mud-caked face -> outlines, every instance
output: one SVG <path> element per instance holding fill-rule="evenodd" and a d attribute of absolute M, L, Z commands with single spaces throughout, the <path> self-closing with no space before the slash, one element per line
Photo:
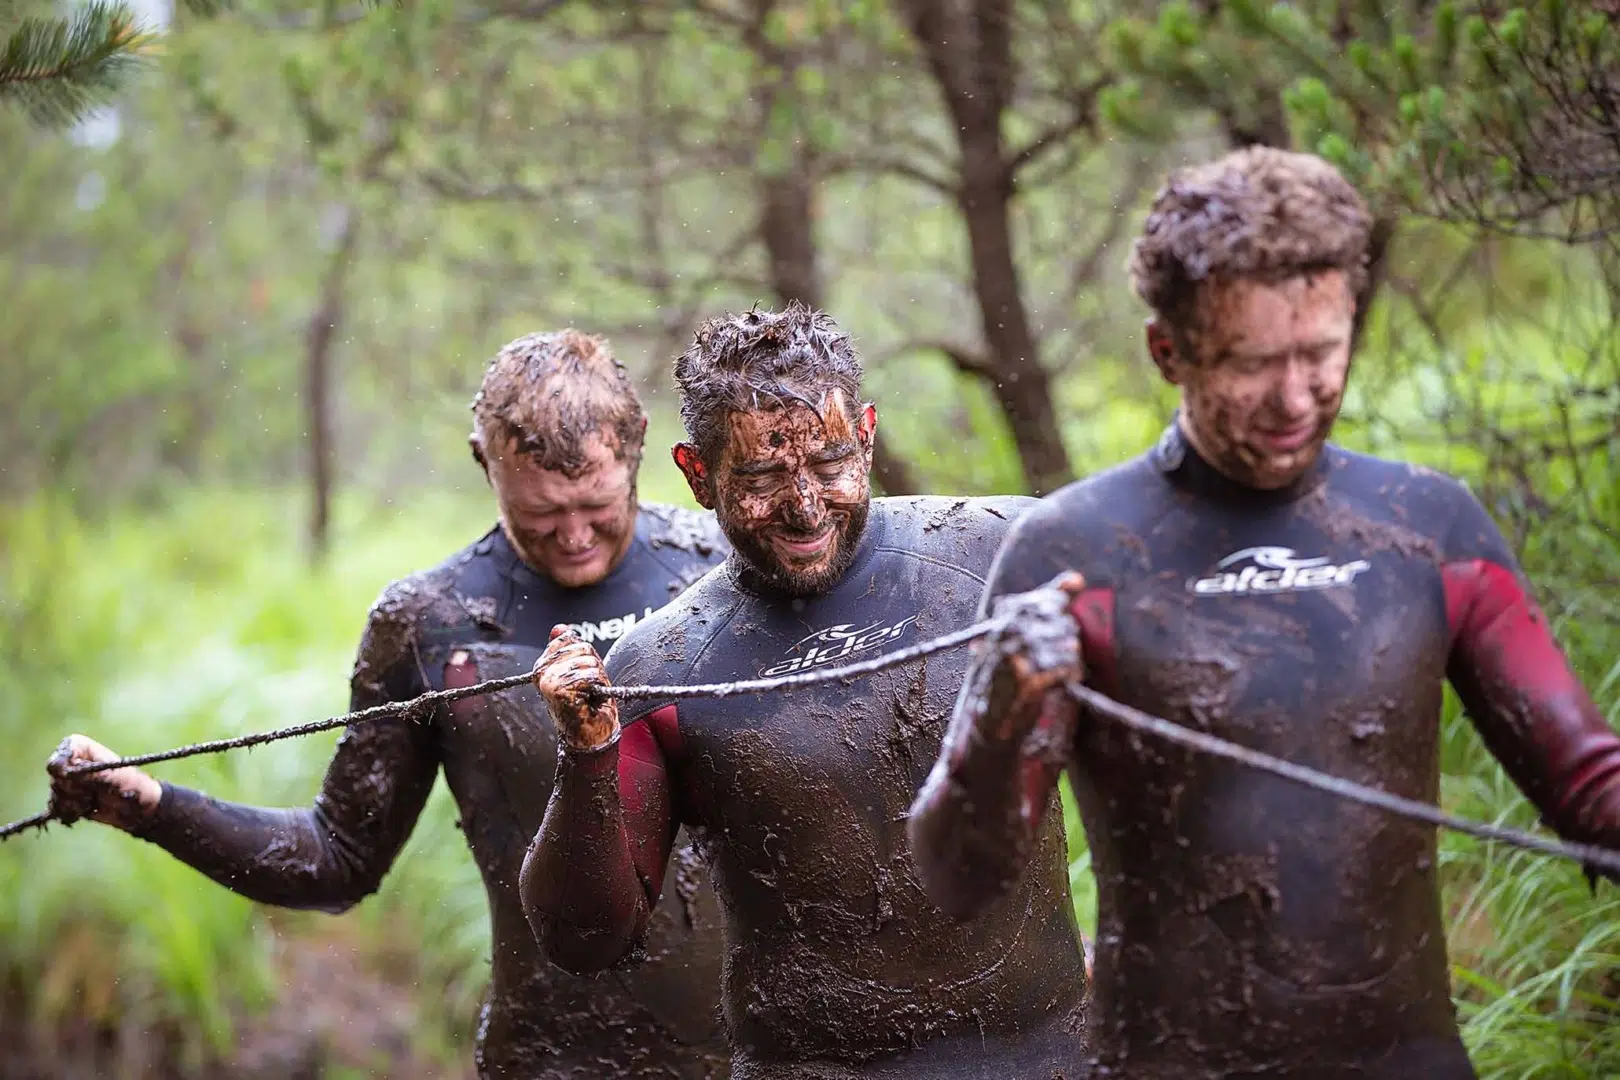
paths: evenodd
<path fill-rule="evenodd" d="M 483 448 L 486 471 L 497 499 L 503 529 L 524 563 L 565 588 L 585 587 L 602 581 L 625 555 L 634 537 L 637 509 L 635 476 L 631 463 L 619 457 L 610 441 L 595 433 L 583 442 L 583 469 L 571 476 L 566 472 L 542 468 L 530 454 L 523 453 L 514 441 Z"/>
<path fill-rule="evenodd" d="M 1149 326 L 1149 346 L 1165 377 L 1182 388 L 1181 424 L 1190 442 L 1216 469 L 1233 480 L 1262 490 L 1284 487 L 1301 477 L 1316 461 L 1340 410 L 1349 370 L 1355 301 L 1347 278 L 1341 271 L 1326 271 L 1271 283 L 1246 279 L 1209 283 L 1201 288 L 1194 325 L 1177 334 L 1157 321 Z"/>
<path fill-rule="evenodd" d="M 738 555 L 774 585 L 802 596 L 824 591 L 847 570 L 867 519 L 870 496 L 869 474 L 876 415 L 869 405 L 855 419 L 841 391 L 827 393 L 818 410 L 801 403 L 728 414 L 725 444 L 711 470 L 700 465 L 686 447 L 677 448 L 677 459 L 702 502 L 716 510 L 717 520 Z"/>

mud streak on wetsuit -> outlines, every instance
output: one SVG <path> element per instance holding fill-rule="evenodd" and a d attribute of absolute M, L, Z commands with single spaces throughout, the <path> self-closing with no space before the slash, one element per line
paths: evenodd
<path fill-rule="evenodd" d="M 155 820 L 141 834 L 225 886 L 262 903 L 340 912 L 375 891 L 410 833 L 442 765 L 489 899 L 493 944 L 491 985 L 479 1028 L 478 1067 L 482 1077 L 521 1080 L 598 1080 L 603 1077 L 723 1078 L 727 1059 L 719 1016 L 720 951 L 717 910 L 687 848 L 682 883 L 659 908 L 646 947 L 657 958 L 634 971 L 585 980 L 547 965 L 523 916 L 516 887 L 522 856 L 545 811 L 556 755 L 555 733 L 535 690 L 525 687 L 493 696 L 466 699 L 420 723 L 394 718 L 352 726 L 344 733 L 312 809 L 266 809 L 223 802 L 167 784 Z M 499 527 L 437 567 L 389 585 L 371 611 L 352 678 L 352 709 L 412 697 L 450 682 L 459 686 L 529 670 L 557 622 L 570 622 L 601 650 L 724 557 L 725 546 L 711 515 L 643 504 L 631 549 L 606 580 L 584 589 L 563 589 L 522 564 Z"/>
<path fill-rule="evenodd" d="M 907 810 L 937 751 L 968 656 L 964 648 L 862 679 L 773 694 L 623 705 L 619 742 L 593 754 L 563 754 L 551 806 L 525 874 L 524 897 L 543 945 L 557 962 L 582 971 L 613 964 L 638 934 L 660 892 L 674 828 L 685 823 L 710 867 L 725 916 L 727 1018 L 732 1038 L 734 1079 L 1051 1080 L 1077 1075 L 1084 972 L 1068 885 L 1060 814 L 1043 829 L 1022 887 L 976 923 L 956 924 L 922 894 L 904 833 Z M 877 499 L 848 572 L 825 594 L 796 601 L 771 592 L 734 558 L 615 645 L 606 662 L 615 684 L 679 684 L 763 677 L 872 657 L 961 627 L 970 622 L 994 549 L 1029 499 Z"/>
<path fill-rule="evenodd" d="M 1074 605 L 1091 686 L 1134 707 L 1325 772 L 1426 802 L 1437 798 L 1443 681 L 1450 679 L 1485 742 L 1558 833 L 1608 845 L 1620 840 L 1620 743 L 1567 666 L 1500 533 L 1463 485 L 1438 473 L 1328 447 L 1314 470 L 1290 489 L 1266 494 L 1232 484 L 1206 465 L 1172 426 L 1153 453 L 1058 491 L 1025 517 L 998 557 L 987 598 L 1037 587 L 1064 569 L 1080 569 L 1089 588 Z M 1242 767 L 1138 737 L 1102 719 L 1079 721 L 1070 765 L 1097 876 L 1100 912 L 1090 1020 L 1098 1076 L 1142 1080 L 1234 1078 L 1277 1080 L 1459 1080 L 1473 1076 L 1455 1027 L 1437 882 L 1435 831 Z M 947 818 L 992 791 L 1017 792 L 1017 761 L 994 776 L 981 740 L 961 738 L 964 713 L 953 723 L 949 783 L 931 783 L 916 820 L 940 836 Z M 919 854 L 929 874 L 950 872 Z M 958 888 L 973 870 L 958 866 Z"/>

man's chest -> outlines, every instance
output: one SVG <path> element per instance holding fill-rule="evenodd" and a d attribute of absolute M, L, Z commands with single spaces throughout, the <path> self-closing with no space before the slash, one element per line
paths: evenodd
<path fill-rule="evenodd" d="M 1410 715 L 1437 708 L 1448 643 L 1444 594 L 1434 543 L 1414 531 L 1330 507 L 1326 512 L 1199 520 L 1171 515 L 1118 570 L 1114 580 L 1111 641 L 1115 691 L 1141 708 L 1277 753 L 1310 755 L 1325 742 L 1374 743 Z"/>
<path fill-rule="evenodd" d="M 937 753 L 968 657 L 963 648 L 864 675 L 761 693 L 681 703 L 682 770 L 710 814 L 735 826 L 752 821 L 769 828 L 789 827 L 804 793 L 815 791 L 824 806 L 848 804 L 861 820 L 901 816 Z M 881 657 L 964 625 L 973 615 L 966 603 L 952 609 L 890 594 L 877 603 L 843 605 L 808 612 L 746 610 L 730 621 L 723 636 L 709 644 L 688 681 L 703 683 L 811 674 Z"/>

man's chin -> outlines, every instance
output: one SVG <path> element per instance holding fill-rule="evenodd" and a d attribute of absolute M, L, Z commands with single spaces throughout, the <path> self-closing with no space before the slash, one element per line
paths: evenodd
<path fill-rule="evenodd" d="M 779 590 L 795 596 L 812 596 L 824 592 L 839 579 L 845 567 L 845 560 L 840 557 L 842 545 L 836 542 L 830 549 L 814 560 L 783 559 L 771 546 L 733 546 L 763 579 Z"/>
<path fill-rule="evenodd" d="M 1307 446 L 1286 454 L 1255 455 L 1255 464 L 1251 466 L 1251 485 L 1257 488 L 1271 490 L 1289 487 L 1307 474 L 1316 462 L 1322 450 L 1322 441 L 1315 441 Z"/>
<path fill-rule="evenodd" d="M 545 575 L 558 585 L 565 588 L 582 588 L 597 584 L 606 578 L 611 569 L 611 560 L 598 557 L 585 562 L 546 560 L 530 562 L 543 568 Z"/>

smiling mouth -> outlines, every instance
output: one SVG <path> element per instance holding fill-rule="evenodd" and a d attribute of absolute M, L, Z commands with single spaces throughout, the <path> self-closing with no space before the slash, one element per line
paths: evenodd
<path fill-rule="evenodd" d="M 835 530 L 829 527 L 819 533 L 808 536 L 778 532 L 773 535 L 772 540 L 777 547 L 792 555 L 800 557 L 811 557 L 821 554 L 830 544 Z"/>
<path fill-rule="evenodd" d="M 1274 431 L 1262 430 L 1256 433 L 1259 440 L 1265 448 L 1273 451 L 1286 452 L 1300 449 L 1309 443 L 1317 431 L 1316 424 L 1304 424 L 1296 427 Z"/>

